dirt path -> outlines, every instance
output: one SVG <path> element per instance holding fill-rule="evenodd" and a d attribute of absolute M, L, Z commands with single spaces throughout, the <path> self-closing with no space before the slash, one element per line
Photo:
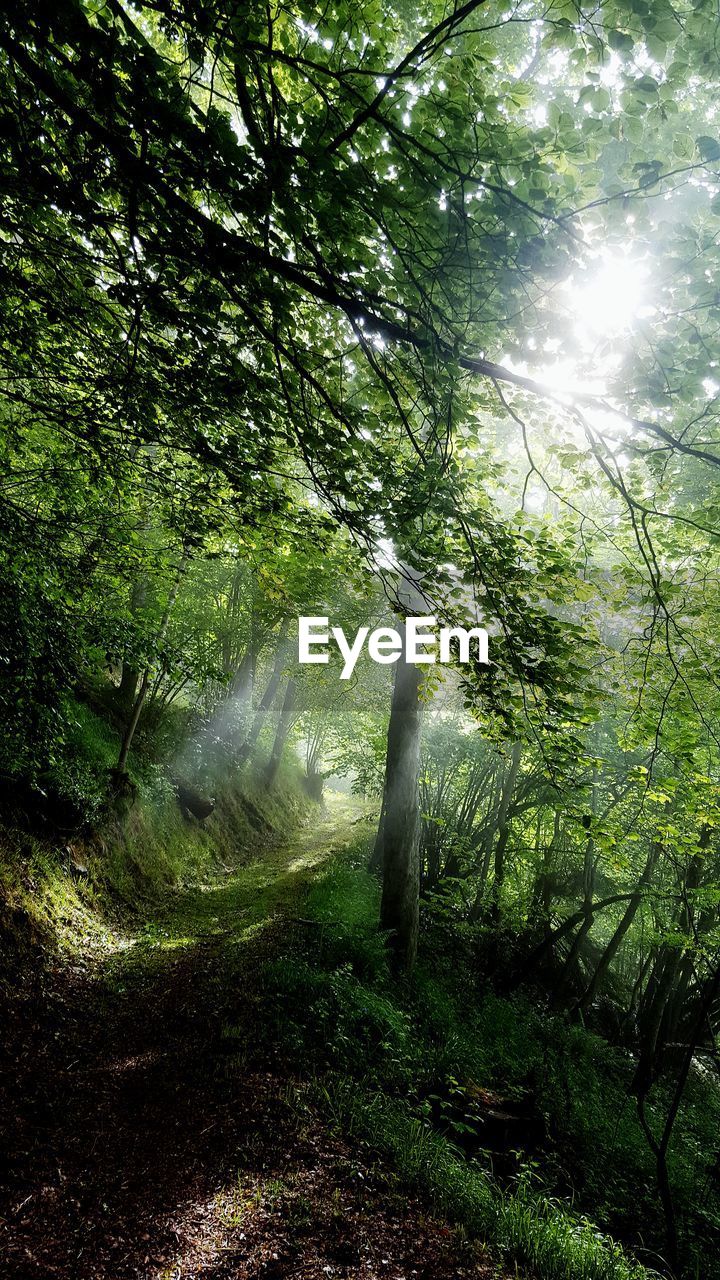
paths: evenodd
<path fill-rule="evenodd" d="M 99 967 L 77 965 L 58 973 L 43 1001 L 9 1036 L 0 1081 L 5 1167 L 0 1167 L 0 1273 L 4 1280 L 130 1280 L 248 1280 L 263 1277 L 333 1277 L 444 1280 L 465 1275 L 489 1277 L 493 1270 L 472 1246 L 393 1189 L 392 1175 L 380 1165 L 366 1166 L 302 1102 L 302 1085 L 277 1063 L 252 1061 L 253 1020 L 263 962 L 278 951 L 301 908 L 305 888 L 321 863 L 349 838 L 348 818 L 334 816 L 216 885 L 198 887 L 181 894 L 163 919 L 139 932 L 131 945 Z M 231 1008 L 234 1031 L 228 1042 L 227 1019 Z"/>

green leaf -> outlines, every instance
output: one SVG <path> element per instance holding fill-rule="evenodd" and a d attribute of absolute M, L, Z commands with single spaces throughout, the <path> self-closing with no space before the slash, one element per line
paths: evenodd
<path fill-rule="evenodd" d="M 608 43 L 611 49 L 617 52 L 623 53 L 627 53 L 631 52 L 634 46 L 634 39 L 630 34 L 616 30 L 611 30 L 608 34 Z"/>
<path fill-rule="evenodd" d="M 673 153 L 680 158 L 689 160 L 693 157 L 695 150 L 695 142 L 691 135 L 687 133 L 676 134 L 673 140 Z"/>
<path fill-rule="evenodd" d="M 716 161 L 720 159 L 720 143 L 713 137 L 706 135 L 701 135 L 696 140 L 696 144 L 701 157 L 704 162 L 709 163 Z"/>

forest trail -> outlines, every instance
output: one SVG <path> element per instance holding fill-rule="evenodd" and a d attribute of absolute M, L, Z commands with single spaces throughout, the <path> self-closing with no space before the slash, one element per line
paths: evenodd
<path fill-rule="evenodd" d="M 419 1203 L 395 1191 L 392 1174 L 375 1161 L 369 1166 L 326 1128 L 303 1098 L 302 1085 L 281 1062 L 248 1060 L 263 963 L 277 953 L 293 928 L 303 929 L 302 899 L 315 873 L 353 834 L 353 816 L 336 803 L 324 819 L 218 882 L 183 890 L 165 914 L 107 957 L 65 966 L 46 981 L 42 999 L 6 1038 L 0 1085 L 7 1167 L 0 1168 L 0 1252 L 3 1280 L 232 1280 L 327 1277 L 439 1280 L 497 1274 L 481 1251 L 429 1216 Z"/>

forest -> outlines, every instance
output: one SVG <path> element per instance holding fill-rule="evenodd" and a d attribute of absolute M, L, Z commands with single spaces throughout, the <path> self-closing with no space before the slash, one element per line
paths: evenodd
<path fill-rule="evenodd" d="M 0 20 L 0 1271 L 9 1280 L 321 1280 L 325 1275 L 370 1280 L 720 1280 L 720 127 L 718 9 L 711 0 L 84 0 L 52 5 L 5 0 Z M 398 647 L 326 645 L 327 662 L 307 660 L 306 619 L 354 636 L 399 634 Z M 438 663 L 409 659 L 405 619 L 423 617 L 445 631 Z M 488 654 L 457 637 L 484 628 Z"/>

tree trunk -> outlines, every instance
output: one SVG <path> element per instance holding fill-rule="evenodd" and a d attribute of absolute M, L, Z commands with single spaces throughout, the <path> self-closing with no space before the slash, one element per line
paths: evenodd
<path fill-rule="evenodd" d="M 547 932 L 550 915 L 550 908 L 552 896 L 551 887 L 551 878 L 554 861 L 554 855 L 560 841 L 561 827 L 561 810 L 557 806 L 554 811 L 552 836 L 544 850 L 542 864 L 534 884 L 531 902 L 528 913 L 528 923 L 531 930 Z"/>
<path fill-rule="evenodd" d="M 283 752 L 292 724 L 297 692 L 297 683 L 294 677 L 291 677 L 288 683 L 283 701 L 272 749 L 266 768 L 266 781 L 269 786 L 274 782 L 279 768 Z"/>
<path fill-rule="evenodd" d="M 145 701 L 150 679 L 150 669 L 148 665 L 144 670 L 123 737 L 115 773 L 121 777 L 126 774 L 129 752 Z M 177 569 L 174 583 L 168 598 L 156 639 L 156 649 L 160 648 L 165 638 L 170 619 L 177 597 L 182 576 L 189 554 L 184 551 Z"/>
<path fill-rule="evenodd" d="M 597 766 L 593 771 L 591 810 L 593 814 L 585 816 L 583 823 L 587 830 L 583 870 L 583 893 L 582 922 L 572 943 L 554 995 L 554 1003 L 560 1004 L 571 986 L 576 971 L 581 977 L 580 958 L 583 946 L 594 923 L 593 901 L 595 885 L 596 861 L 595 844 L 592 832 L 592 819 L 597 811 Z"/>
<path fill-rule="evenodd" d="M 498 789 L 497 771 L 495 771 L 491 779 L 489 803 L 483 827 L 482 852 L 482 859 L 477 893 L 469 913 L 470 919 L 479 918 L 482 913 L 484 894 L 488 879 L 493 856 L 493 849 L 495 830 L 493 817 Z"/>
<path fill-rule="evenodd" d="M 397 662 L 388 732 L 382 831 L 383 882 L 380 919 L 381 929 L 388 931 L 388 939 L 397 967 L 407 972 L 412 970 L 416 958 L 419 922 L 419 852 L 420 820 L 418 790 L 421 713 L 419 691 L 423 676 L 422 667 L 407 663 L 402 656 Z"/>
<path fill-rule="evenodd" d="M 687 949 L 674 943 L 662 942 L 640 1006 L 640 1048 L 632 1088 L 638 1097 L 645 1097 L 662 1068 L 666 1037 L 667 1014 L 683 970 Z M 681 902 L 676 921 L 677 931 L 688 937 L 692 935 L 694 915 L 693 898 L 701 880 L 703 858 L 695 853 L 689 858 L 685 871 Z M 704 826 L 700 834 L 698 851 L 706 850 L 710 837 L 709 828 Z"/>
<path fill-rule="evenodd" d="M 135 664 L 123 659 L 120 683 L 118 687 L 118 703 L 123 712 L 129 716 L 132 710 L 137 693 L 141 674 L 139 669 Z M 129 606 L 131 615 L 135 616 L 145 605 L 147 594 L 147 580 L 143 578 L 136 581 L 131 592 Z"/>
<path fill-rule="evenodd" d="M 236 747 L 243 742 L 251 722 L 253 694 L 256 670 L 257 658 L 255 647 L 252 643 L 241 660 L 227 689 L 225 701 L 231 704 L 231 728 L 228 736 L 231 747 Z"/>
<path fill-rule="evenodd" d="M 588 916 L 592 917 L 599 911 L 620 902 L 627 902 L 632 895 L 628 893 L 622 893 L 591 903 L 589 907 L 585 904 L 578 910 L 551 931 L 533 948 L 517 970 L 507 976 L 503 985 L 505 990 L 514 990 L 533 975 L 539 963 L 547 952 L 551 950 L 555 943 L 568 936 L 576 926 L 585 922 Z"/>
<path fill-rule="evenodd" d="M 505 854 L 509 833 L 509 814 L 521 760 L 521 746 L 519 742 L 513 745 L 509 769 L 503 787 L 494 857 L 494 875 L 492 893 L 491 918 L 493 922 L 498 922 L 500 917 L 502 890 L 505 872 Z"/>
<path fill-rule="evenodd" d="M 720 992 L 720 965 L 708 979 L 700 1003 L 697 1017 L 687 1045 L 659 1141 L 655 1136 L 645 1114 L 645 1093 L 639 1094 L 637 1101 L 639 1117 L 649 1145 L 655 1156 L 659 1192 L 665 1218 L 668 1258 L 674 1275 L 679 1273 L 679 1255 L 677 1227 L 667 1162 L 668 1149 L 697 1045 L 707 1018 Z"/>
<path fill-rule="evenodd" d="M 249 647 L 240 662 L 228 686 L 227 697 L 235 699 L 241 703 L 251 705 L 256 663 L 256 654 L 253 647 Z"/>
<path fill-rule="evenodd" d="M 516 742 L 512 748 L 509 766 L 502 781 L 500 800 L 493 852 L 494 876 L 492 887 L 490 915 L 494 922 L 499 921 L 500 909 L 500 901 L 505 869 L 505 852 L 509 835 L 509 822 L 510 808 L 515 789 L 521 760 L 522 748 L 520 743 Z M 482 913 L 484 884 L 482 882 L 468 916 L 472 922 L 477 921 Z"/>
<path fill-rule="evenodd" d="M 288 654 L 288 650 L 285 638 L 287 630 L 287 621 L 280 630 L 273 669 L 267 686 L 255 713 L 246 737 L 239 749 L 237 758 L 238 765 L 242 765 L 250 756 L 256 744 L 281 682 L 283 671 Z"/>
<path fill-rule="evenodd" d="M 140 677 L 139 669 L 134 665 L 123 659 L 121 679 L 118 688 L 118 701 L 121 708 L 127 711 L 132 707 L 137 693 L 137 688 Z"/>
<path fill-rule="evenodd" d="M 568 954 L 554 996 L 554 1003 L 558 1005 L 562 1003 L 572 981 L 574 973 L 580 968 L 580 957 L 583 946 L 591 930 L 594 920 L 594 914 L 592 910 L 592 899 L 586 901 L 583 910 L 583 917 Z"/>
<path fill-rule="evenodd" d="M 588 1008 L 598 991 L 623 939 L 627 933 L 642 902 L 644 890 L 650 882 L 661 847 L 657 842 L 653 842 L 644 868 L 636 889 L 594 972 L 591 980 L 574 1007 L 573 1013 L 582 1013 Z"/>

